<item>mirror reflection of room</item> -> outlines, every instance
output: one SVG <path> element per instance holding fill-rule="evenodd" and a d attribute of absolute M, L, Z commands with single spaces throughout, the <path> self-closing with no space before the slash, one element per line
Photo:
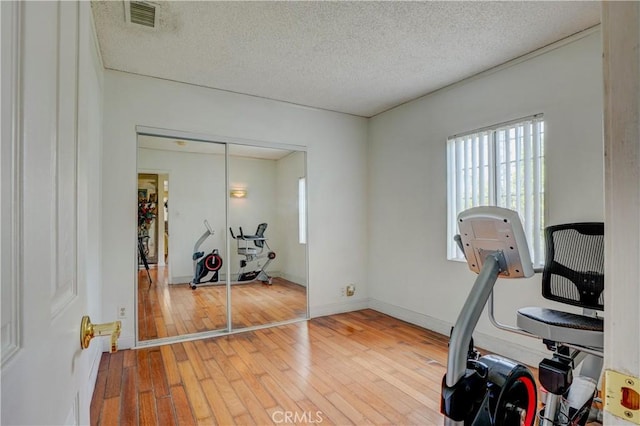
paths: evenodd
<path fill-rule="evenodd" d="M 149 272 L 140 262 L 138 277 L 138 340 L 142 341 L 210 331 L 226 331 L 298 319 L 307 318 L 306 225 L 301 228 L 301 216 L 306 220 L 306 185 L 299 185 L 305 180 L 305 152 L 237 145 L 229 145 L 229 157 L 225 162 L 225 144 L 180 140 L 139 135 L 138 168 L 140 173 L 157 176 L 156 215 L 153 219 L 159 231 L 154 231 L 156 256 L 149 264 Z"/>
<path fill-rule="evenodd" d="M 210 222 L 214 233 L 201 248 L 209 253 L 213 247 L 226 248 L 225 235 L 225 148 L 223 144 L 203 143 L 139 135 L 138 140 L 138 173 L 156 174 L 167 182 L 167 194 L 162 194 L 163 204 L 155 209 L 156 214 L 160 216 L 156 221 L 166 223 L 162 251 L 167 255 L 156 263 L 151 263 L 148 275 L 143 265 L 139 265 L 137 299 L 138 341 L 184 335 L 206 331 L 227 329 L 227 302 L 226 287 L 222 285 L 211 287 L 194 298 L 189 286 L 194 274 L 192 257 L 196 241 L 205 230 L 204 220 Z"/>
<path fill-rule="evenodd" d="M 307 298 L 306 293 L 307 278 L 306 244 L 300 242 L 299 221 L 301 215 L 300 204 L 305 205 L 305 193 L 300 193 L 299 179 L 305 175 L 305 152 L 292 151 L 229 145 L 229 182 L 230 190 L 229 209 L 230 265 L 232 281 L 231 290 L 232 307 L 231 312 L 233 328 L 240 328 L 306 317 Z M 250 237 L 245 239 L 240 236 L 240 227 L 243 234 Z"/>

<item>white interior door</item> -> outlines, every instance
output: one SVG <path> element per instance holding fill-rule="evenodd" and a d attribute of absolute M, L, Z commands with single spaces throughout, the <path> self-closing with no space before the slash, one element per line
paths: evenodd
<path fill-rule="evenodd" d="M 1 2 L 2 32 L 2 228 L 2 331 L 1 424 L 84 424 L 89 422 L 89 405 L 95 377 L 96 364 L 102 348 L 99 343 L 82 352 L 79 343 L 80 321 L 97 298 L 95 260 L 98 253 L 90 232 L 91 226 L 100 227 L 89 216 L 99 208 L 99 173 L 92 166 L 99 158 L 92 150 L 100 148 L 100 70 L 91 54 L 93 48 L 89 3 L 65 2 Z"/>

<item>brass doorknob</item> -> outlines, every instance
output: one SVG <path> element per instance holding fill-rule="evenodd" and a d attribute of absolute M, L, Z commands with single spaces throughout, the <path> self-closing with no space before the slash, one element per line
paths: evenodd
<path fill-rule="evenodd" d="M 117 352 L 117 341 L 119 337 L 121 329 L 121 321 L 117 321 L 101 324 L 92 324 L 89 316 L 83 316 L 81 323 L 80 340 L 81 348 L 85 349 L 89 347 L 90 342 L 93 337 L 98 336 L 111 335 L 110 353 Z"/>

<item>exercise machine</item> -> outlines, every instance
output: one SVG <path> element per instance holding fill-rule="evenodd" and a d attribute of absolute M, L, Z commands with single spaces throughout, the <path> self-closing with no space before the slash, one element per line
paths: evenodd
<path fill-rule="evenodd" d="M 194 290 L 201 284 L 218 282 L 219 277 L 218 273 L 224 263 L 217 249 L 213 249 L 210 253 L 205 256 L 205 251 L 200 251 L 200 247 L 204 242 L 204 241 L 214 234 L 214 233 L 207 220 L 204 219 L 205 231 L 195 244 L 192 257 L 194 275 L 191 284 L 191 288 Z"/>
<path fill-rule="evenodd" d="M 239 235 L 234 234 L 232 228 L 229 228 L 231 236 L 237 242 L 237 253 L 245 258 L 240 261 L 240 268 L 237 277 L 238 282 L 260 281 L 266 284 L 272 284 L 272 279 L 265 270 L 274 258 L 276 258 L 276 253 L 271 250 L 264 235 L 267 228 L 267 223 L 261 223 L 258 226 L 254 235 L 248 235 L 244 234 L 242 227 L 239 227 Z M 255 260 L 257 269 L 247 270 L 248 265 Z M 261 260 L 266 259 L 266 261 L 261 267 Z"/>
<path fill-rule="evenodd" d="M 595 310 L 603 310 L 604 269 L 603 223 L 583 223 L 552 226 L 545 229 L 546 251 L 542 283 L 544 297 L 584 308 L 583 315 L 536 307 L 521 308 L 517 314 L 517 328 L 497 322 L 493 313 L 493 288 L 498 278 L 527 278 L 535 275 L 520 218 L 516 212 L 498 207 L 477 207 L 462 212 L 458 217 L 459 234 L 455 239 L 467 258 L 468 267 L 478 275 L 451 333 L 446 374 L 443 379 L 440 410 L 445 416 L 445 425 L 533 425 L 537 418 L 542 426 L 584 425 L 588 419 L 602 367 L 603 320 L 595 315 Z M 490 321 L 500 329 L 542 340 L 553 355 L 539 363 L 539 380 L 546 393 L 544 407 L 538 412 L 536 383 L 531 373 L 525 365 L 497 355 L 481 356 L 473 346 L 472 333 L 487 302 Z M 574 377 L 573 372 L 580 365 L 580 375 Z"/>

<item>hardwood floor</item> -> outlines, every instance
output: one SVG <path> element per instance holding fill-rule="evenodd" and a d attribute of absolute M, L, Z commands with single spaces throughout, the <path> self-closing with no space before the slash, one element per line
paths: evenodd
<path fill-rule="evenodd" d="M 443 424 L 439 410 L 441 381 L 446 365 L 447 341 L 445 337 L 371 310 L 364 310 L 228 336 L 145 349 L 123 351 L 113 354 L 103 354 L 91 407 L 91 425 L 136 424 L 180 425 L 201 424 L 239 425 L 298 424 L 376 424 L 411 425 Z"/>
<path fill-rule="evenodd" d="M 138 272 L 138 335 L 140 340 L 145 340 L 175 336 L 205 331 L 226 329 L 227 313 L 226 285 L 199 286 L 197 290 L 191 290 L 188 284 L 168 285 L 167 268 L 160 267 L 149 269 L 153 283 L 150 287 L 145 269 Z M 306 288 L 280 278 L 274 278 L 272 285 L 268 286 L 255 282 L 231 286 L 232 314 L 232 324 L 235 329 L 306 317 Z"/>
<path fill-rule="evenodd" d="M 448 338 L 371 310 L 364 310 L 233 335 L 138 350 L 128 350 L 102 356 L 91 406 L 91 425 L 190 425 L 194 424 L 215 425 L 320 424 L 348 424 L 421 425 L 442 424 L 443 418 L 439 411 L 441 381 L 445 371 Z M 534 378 L 539 374 L 536 368 L 531 368 Z M 596 422 L 589 422 L 588 426 L 601 426 Z"/>

